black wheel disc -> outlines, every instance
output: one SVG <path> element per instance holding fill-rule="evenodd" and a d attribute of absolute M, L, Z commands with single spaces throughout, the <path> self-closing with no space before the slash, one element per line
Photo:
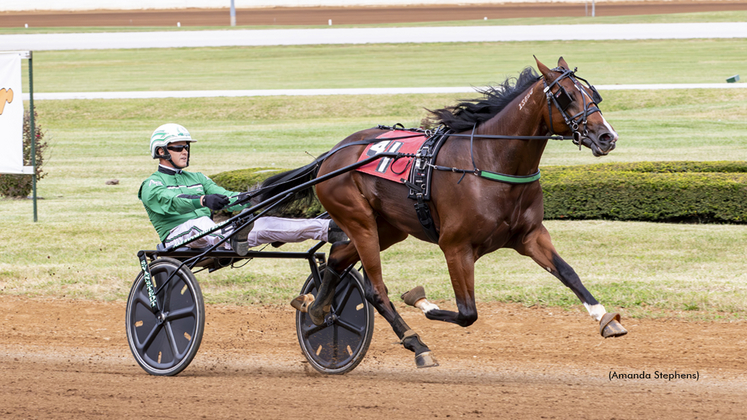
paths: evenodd
<path fill-rule="evenodd" d="M 170 258 L 160 258 L 150 264 L 151 276 L 157 288 L 167 283 L 157 295 L 160 312 L 151 307 L 142 272 L 136 279 L 131 290 L 127 305 L 126 324 L 128 343 L 136 360 L 145 371 L 153 375 L 176 375 L 189 365 L 199 349 L 204 328 L 205 315 L 203 299 L 199 286 L 190 270 L 185 267 L 177 271 L 180 262 Z M 173 272 L 173 277 L 166 283 Z"/>
<path fill-rule="evenodd" d="M 311 320 L 307 313 L 297 312 L 296 321 L 297 336 L 303 352 L 310 364 L 318 371 L 327 374 L 343 374 L 352 370 L 361 362 L 367 351 L 372 338 L 374 323 L 374 315 L 373 308 L 365 299 L 362 276 L 355 270 L 351 270 L 340 282 L 336 289 L 333 303 L 331 316 L 327 317 L 327 324 L 317 327 Z M 317 289 L 312 276 L 308 277 L 302 289 L 302 294 L 311 293 L 316 295 Z"/>

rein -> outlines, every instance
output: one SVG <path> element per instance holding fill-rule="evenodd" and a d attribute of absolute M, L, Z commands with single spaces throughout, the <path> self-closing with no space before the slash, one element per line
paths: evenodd
<path fill-rule="evenodd" d="M 232 205 L 247 203 L 264 192 L 287 184 L 292 184 L 299 179 L 303 179 L 309 173 L 317 170 L 322 163 L 330 156 L 344 148 L 353 146 L 366 145 L 376 142 L 379 139 L 375 138 L 348 143 L 340 146 L 325 153 L 317 158 L 305 167 L 301 168 L 305 170 L 292 177 L 280 182 L 265 186 L 242 194 L 238 200 Z M 408 135 L 390 138 L 389 140 L 399 140 L 417 137 L 421 137 L 421 133 L 416 135 Z M 415 155 L 411 155 L 399 153 L 394 157 L 392 157 L 395 161 L 401 158 L 408 157 L 415 157 Z M 383 128 L 392 129 L 392 127 L 386 127 L 379 125 L 378 128 L 383 129 Z M 394 127 L 394 129 L 405 129 L 402 125 L 398 124 L 401 128 Z M 426 130 L 415 130 L 418 131 L 426 132 Z M 380 157 L 386 157 L 384 154 Z"/>
<path fill-rule="evenodd" d="M 498 135 L 476 134 L 478 135 L 470 134 L 449 134 L 449 137 L 465 137 L 483 139 L 498 139 L 507 140 L 511 139 L 518 140 L 555 140 L 559 141 L 568 140 L 574 140 L 573 136 L 550 135 L 544 136 L 529 136 L 507 135 Z"/>
<path fill-rule="evenodd" d="M 575 75 L 576 69 L 572 70 L 556 68 L 555 71 L 562 71 L 561 75 L 548 85 L 546 79 L 542 78 L 548 106 L 548 115 L 550 123 L 550 133 L 554 133 L 552 122 L 553 103 L 572 132 L 571 136 L 552 134 L 545 136 L 480 135 L 475 135 L 477 123 L 474 124 L 471 134 L 451 134 L 447 132 L 443 134 L 452 137 L 470 137 L 470 153 L 473 166 L 471 170 L 427 164 L 436 170 L 456 172 L 463 174 L 458 183 L 462 181 L 466 173 L 471 173 L 484 179 L 512 184 L 526 184 L 539 180 L 541 176 L 539 169 L 536 173 L 521 176 L 497 173 L 478 169 L 475 163 L 473 145 L 475 137 L 483 139 L 545 140 L 570 140 L 581 148 L 583 138 L 588 137 L 587 117 L 596 112 L 601 112 L 597 106 L 591 106 L 592 103 L 599 103 L 602 99 L 595 88 L 584 79 Z M 582 92 L 583 111 L 569 117 L 565 111 L 573 100 L 558 82 L 566 78 L 570 78 L 575 86 Z M 583 87 L 577 79 L 583 80 L 592 92 L 591 98 L 593 102 L 587 102 Z M 552 88 L 556 84 L 559 88 L 553 95 Z M 579 122 L 583 123 L 583 131 L 579 131 Z M 560 103 L 558 97 L 565 102 Z"/>
<path fill-rule="evenodd" d="M 463 174 L 458 183 L 464 179 L 464 175 L 470 173 L 485 179 L 512 184 L 527 184 L 540 179 L 540 171 L 529 175 L 511 175 L 482 170 L 478 169 L 475 164 L 473 147 L 474 139 L 515 140 L 553 140 L 557 141 L 570 140 L 581 148 L 582 144 L 582 139 L 588 136 L 587 117 L 596 112 L 601 112 L 597 106 L 592 106 L 592 103 L 598 104 L 602 99 L 597 90 L 584 79 L 575 75 L 576 69 L 572 70 L 557 67 L 555 70 L 563 73 L 548 86 L 546 79 L 542 78 L 544 86 L 543 90 L 547 99 L 550 124 L 550 133 L 555 133 L 552 124 L 552 104 L 559 111 L 565 122 L 572 132 L 572 136 L 564 136 L 556 134 L 541 136 L 498 135 L 475 134 L 477 123 L 474 124 L 471 134 L 449 133 L 445 126 L 441 126 L 434 131 L 417 128 L 406 129 L 420 134 L 415 134 L 389 138 L 388 140 L 401 140 L 420 136 L 424 134 L 428 137 L 439 135 L 450 137 L 461 137 L 470 139 L 470 153 L 473 166 L 472 170 L 436 165 L 430 162 L 422 162 L 427 166 L 440 171 L 448 171 Z M 351 146 L 365 145 L 378 141 L 374 138 L 345 144 L 333 149 L 319 157 L 305 168 L 303 172 L 282 182 L 254 190 L 245 194 L 240 201 L 245 203 L 267 190 L 286 184 L 292 183 L 298 179 L 305 177 L 310 171 L 315 171 L 328 157 L 342 149 Z M 559 82 L 566 78 L 570 78 L 575 86 L 582 92 L 583 110 L 570 117 L 565 111 L 572 100 Z M 578 80 L 582 81 L 588 86 L 592 93 L 591 97 L 592 101 L 587 103 L 586 96 L 582 85 Z M 378 125 L 378 129 L 401 130 L 406 130 L 402 124 L 396 124 L 392 127 Z M 556 85 L 560 88 L 554 94 L 551 89 Z M 394 160 L 404 157 L 412 157 L 400 154 Z M 558 101 L 558 97 L 567 101 L 562 104 Z M 578 131 L 581 124 L 583 131 Z"/>

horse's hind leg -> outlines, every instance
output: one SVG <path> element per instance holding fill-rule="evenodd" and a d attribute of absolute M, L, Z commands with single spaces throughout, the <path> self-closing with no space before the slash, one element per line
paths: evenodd
<path fill-rule="evenodd" d="M 351 211 L 347 214 L 357 215 L 357 217 L 338 218 L 338 225 L 344 228 L 349 232 L 357 232 L 349 242 L 337 243 L 332 246 L 326 268 L 323 274 L 322 283 L 315 299 L 308 307 L 309 316 L 313 323 L 318 326 L 324 324 L 326 316 L 330 313 L 335 290 L 341 279 L 340 276 L 345 269 L 356 262 L 361 261 L 366 269 L 372 262 L 361 259 L 358 249 L 363 244 L 378 243 L 376 218 L 371 212 L 359 211 Z M 311 299 L 306 296 L 300 296 L 291 303 L 296 309 L 301 310 Z M 379 248 L 376 248 L 376 258 L 374 262 L 378 264 L 380 273 Z"/>
<path fill-rule="evenodd" d="M 308 314 L 313 323 L 318 326 L 324 324 L 326 315 L 330 313 L 331 309 L 331 304 L 334 298 L 335 290 L 341 279 L 341 275 L 344 270 L 351 265 L 356 263 L 359 259 L 355 246 L 351 242 L 335 243 L 330 250 L 330 256 L 323 274 L 322 283 L 317 295 L 317 299 L 308 307 Z M 300 296 L 295 300 L 299 303 L 293 306 L 299 309 L 305 301 L 306 296 Z"/>
<path fill-rule="evenodd" d="M 416 367 L 430 367 L 438 365 L 428 347 L 410 327 L 403 320 L 389 300 L 386 287 L 383 282 L 380 257 L 380 252 L 392 245 L 405 239 L 407 234 L 398 230 L 382 219 L 377 220 L 371 213 L 367 218 L 364 212 L 351 212 L 358 217 L 340 221 L 351 231 L 357 233 L 351 237 L 355 244 L 355 248 L 352 244 L 345 244 L 331 250 L 327 269 L 341 270 L 360 259 L 364 267 L 365 273 L 365 281 L 364 285 L 366 298 L 389 323 L 404 347 L 415 353 Z M 333 295 L 334 288 L 331 283 L 325 290 L 325 283 L 333 278 L 326 274 L 320 291 L 316 296 L 322 301 L 317 301 L 309 308 L 309 312 L 317 311 L 323 322 L 326 295 Z M 354 250 L 356 255 L 351 255 Z"/>
<path fill-rule="evenodd" d="M 600 322 L 600 334 L 606 338 L 625 335 L 627 331 L 620 323 L 620 316 L 616 313 L 607 313 L 604 306 L 600 304 L 584 286 L 574 269 L 561 258 L 552 244 L 549 233 L 543 225 L 539 228 L 528 234 L 520 246 L 515 249 L 522 254 L 529 256 L 538 264 L 552 274 L 573 291 L 586 308 L 590 315 L 596 320 Z"/>
<path fill-rule="evenodd" d="M 415 353 L 415 360 L 417 368 L 432 367 L 439 366 L 429 348 L 411 328 L 406 323 L 388 298 L 386 286 L 383 291 L 375 287 L 366 272 L 364 288 L 365 287 L 366 298 L 376 309 L 390 324 L 393 330 L 400 340 L 401 344 L 407 349 Z"/>
<path fill-rule="evenodd" d="M 388 297 L 388 291 L 383 281 L 380 260 L 380 252 L 386 249 L 392 245 L 405 239 L 407 234 L 398 230 L 386 222 L 380 219 L 377 224 L 378 247 L 371 249 L 370 242 L 359 245 L 359 250 L 366 273 L 365 278 L 365 290 L 366 298 L 389 323 L 405 348 L 415 353 L 415 360 L 417 368 L 434 367 L 438 365 L 429 348 L 407 324 L 396 310 Z"/>

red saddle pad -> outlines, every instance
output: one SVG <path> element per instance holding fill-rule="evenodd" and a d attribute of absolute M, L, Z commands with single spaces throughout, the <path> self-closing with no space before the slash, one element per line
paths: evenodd
<path fill-rule="evenodd" d="M 394 152 L 415 154 L 426 140 L 426 136 L 421 133 L 409 131 L 396 130 L 384 133 L 377 137 L 380 141 L 368 145 L 359 158 L 359 162 L 383 152 Z M 412 157 L 406 157 L 395 160 L 389 157 L 383 157 L 357 169 L 358 171 L 386 179 L 394 182 L 403 183 L 407 180 L 413 159 Z"/>

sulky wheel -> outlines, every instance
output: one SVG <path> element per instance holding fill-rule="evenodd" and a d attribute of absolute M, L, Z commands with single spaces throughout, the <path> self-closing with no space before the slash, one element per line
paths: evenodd
<path fill-rule="evenodd" d="M 373 333 L 374 323 L 374 308 L 366 301 L 363 285 L 363 279 L 357 270 L 353 269 L 343 277 L 336 289 L 331 313 L 327 318 L 326 325 L 316 326 L 306 312 L 296 312 L 296 326 L 297 334 L 302 351 L 309 362 L 315 369 L 324 374 L 344 374 L 354 369 L 363 359 L 369 347 Z M 313 276 L 309 276 L 302 288 L 301 294 L 317 294 L 317 288 L 313 280 Z"/>
<path fill-rule="evenodd" d="M 162 286 L 173 272 L 177 272 L 156 296 L 160 311 L 151 308 L 148 292 L 145 285 L 143 271 L 135 280 L 128 299 L 126 311 L 126 328 L 128 344 L 138 364 L 149 374 L 172 376 L 177 374 L 188 366 L 198 351 L 204 330 L 205 314 L 203 298 L 200 288 L 189 268 L 183 267 L 176 271 L 181 263 L 173 258 L 160 258 L 149 264 L 151 276 L 157 288 Z"/>

